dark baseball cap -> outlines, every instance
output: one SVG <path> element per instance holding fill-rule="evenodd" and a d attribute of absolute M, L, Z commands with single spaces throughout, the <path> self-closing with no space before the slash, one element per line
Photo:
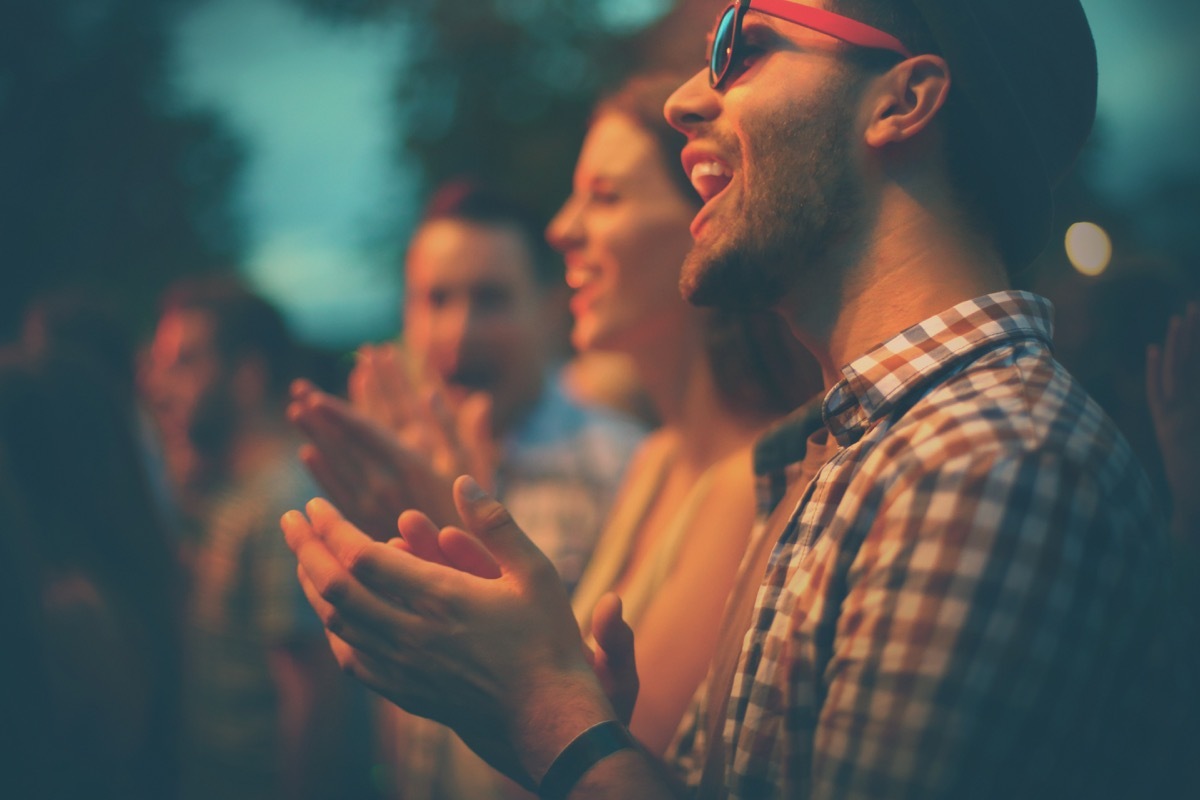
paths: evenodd
<path fill-rule="evenodd" d="M 1096 112 L 1097 68 L 1095 47 L 1088 21 L 1078 0 L 913 0 L 950 68 L 952 82 L 967 105 L 981 146 L 974 149 L 984 173 L 991 178 L 999 246 L 1011 270 L 1032 261 L 1048 242 L 1052 217 L 1052 190 L 1073 164 L 1091 130 Z"/>

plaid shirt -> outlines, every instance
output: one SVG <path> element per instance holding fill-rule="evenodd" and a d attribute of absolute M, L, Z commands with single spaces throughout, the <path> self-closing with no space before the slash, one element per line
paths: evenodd
<path fill-rule="evenodd" d="M 1029 293 L 1003 292 L 968 301 L 905 331 L 851 363 L 825 399 L 821 415 L 840 448 L 809 485 L 771 553 L 733 680 L 725 727 L 725 793 L 732 798 L 882 797 L 947 798 L 1056 796 L 1084 797 L 1097 790 L 1119 791 L 1144 727 L 1135 718 L 1156 713 L 1138 689 L 1166 686 L 1151 671 L 1159 660 L 1165 543 L 1147 481 L 1116 428 L 1051 356 L 1050 303 Z M 759 449 L 764 513 L 781 500 L 803 436 L 785 429 Z M 703 747 L 703 710 L 683 737 L 682 764 Z"/>

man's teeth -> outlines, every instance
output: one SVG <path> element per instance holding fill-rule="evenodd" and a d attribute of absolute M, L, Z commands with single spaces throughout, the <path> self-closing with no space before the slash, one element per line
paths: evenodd
<path fill-rule="evenodd" d="M 731 173 L 725 166 L 718 162 L 698 162 L 692 168 L 690 177 L 694 181 L 703 177 L 722 176 L 731 177 Z"/>

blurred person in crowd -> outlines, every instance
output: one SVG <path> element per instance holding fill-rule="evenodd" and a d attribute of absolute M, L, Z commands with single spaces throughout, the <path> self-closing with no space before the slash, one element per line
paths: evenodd
<path fill-rule="evenodd" d="M 1050 354 L 1051 310 L 1045 298 L 1009 289 L 1009 272 L 1029 262 L 1047 241 L 1053 185 L 1075 158 L 1095 119 L 1096 53 L 1086 18 L 1077 0 L 739 0 L 720 14 L 713 29 L 709 65 L 671 96 L 665 113 L 688 140 L 681 159 L 705 204 L 690 225 L 694 240 L 680 285 L 691 302 L 725 308 L 775 308 L 821 365 L 827 390 L 820 420 L 796 419 L 760 442 L 764 531 L 773 547 L 757 586 L 731 596 L 717 649 L 732 654 L 732 670 L 714 670 L 671 761 L 698 797 L 961 797 L 1184 796 L 1177 781 L 1194 747 L 1194 677 L 1184 673 L 1163 528 L 1148 481 L 1116 427 Z M 454 484 L 463 530 L 408 511 L 397 522 L 402 535 L 439 546 L 442 564 L 369 539 L 319 499 L 282 520 L 310 601 L 327 622 L 331 644 L 345 668 L 400 705 L 449 724 L 482 756 L 547 797 L 667 797 L 683 795 L 630 736 L 613 687 L 631 682 L 631 637 L 603 641 L 590 660 L 553 570 L 501 505 L 465 475 Z M 806 442 L 837 442 L 824 464 L 811 464 Z"/>
<path fill-rule="evenodd" d="M 148 476 L 170 530 L 178 532 L 178 504 L 169 478 L 162 442 L 138 387 L 138 361 L 135 337 L 128 320 L 124 319 L 112 299 L 93 289 L 70 288 L 55 291 L 37 299 L 28 309 L 23 320 L 21 343 L 28 351 L 36 355 L 48 352 L 70 353 L 94 363 L 122 397 L 130 410 L 146 464 Z"/>
<path fill-rule="evenodd" d="M 111 381 L 117 390 L 131 396 L 136 395 L 136 345 L 133 333 L 114 304 L 101 293 L 90 289 L 76 288 L 59 290 L 40 297 L 31 303 L 24 316 L 21 334 L 21 344 L 34 354 L 49 352 L 69 352 L 93 361 Z"/>
<path fill-rule="evenodd" d="M 416 505 L 444 523 L 458 519 L 449 494 L 453 478 L 468 467 L 498 493 L 556 566 L 565 585 L 574 587 L 592 550 L 622 474 L 644 430 L 620 415 L 576 404 L 562 390 L 553 367 L 555 319 L 561 310 L 561 265 L 542 239 L 541 228 L 523 207 L 494 190 L 472 182 L 455 180 L 435 192 L 411 241 L 405 262 L 403 349 L 388 345 L 362 348 L 349 384 L 353 408 L 304 384 L 298 385 L 290 414 L 312 441 L 303 456 L 335 505 L 379 539 L 395 538 L 398 512 Z"/>
<path fill-rule="evenodd" d="M 174 798 L 179 788 L 181 661 L 179 568 L 148 481 L 134 426 L 130 395 L 119 391 L 93 361 L 44 349 L 37 356 L 14 349 L 0 353 L 0 490 L 6 590 L 21 595 L 4 609 L 15 631 L 6 630 L 4 641 L 11 657 L 4 671 L 4 728 L 14 740 L 3 747 L 0 793 L 14 797 L 77 798 Z"/>
<path fill-rule="evenodd" d="M 277 540 L 277 514 L 317 491 L 295 454 L 299 444 L 284 416 L 289 381 L 294 377 L 295 344 L 277 309 L 231 278 L 221 276 L 181 280 L 166 292 L 151 348 L 147 379 L 151 402 L 169 445 L 191 450 L 175 462 L 192 466 L 182 475 L 191 499 L 188 508 L 190 589 L 186 622 L 187 637 L 184 796 L 199 798 L 352 797 L 368 772 L 369 727 L 322 639 L 319 623 L 294 587 L 296 560 Z"/>

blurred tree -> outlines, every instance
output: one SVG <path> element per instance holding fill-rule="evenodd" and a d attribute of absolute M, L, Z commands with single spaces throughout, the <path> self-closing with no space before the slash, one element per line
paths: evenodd
<path fill-rule="evenodd" d="M 230 201 L 243 153 L 214 115 L 174 108 L 169 93 L 169 29 L 175 15 L 190 4 L 183 0 L 0 0 L 0 235 L 3 289 L 0 293 L 0 337 L 10 337 L 30 296 L 67 284 L 116 290 L 125 308 L 136 315 L 147 314 L 156 295 L 169 279 L 188 271 L 232 265 L 239 255 L 242 231 Z"/>
<path fill-rule="evenodd" d="M 665 48 L 663 44 L 687 38 L 688 66 L 700 64 L 704 35 L 721 0 L 432 0 L 419 4 L 406 0 L 293 0 L 327 19 L 348 24 L 402 14 L 413 30 L 411 49 L 397 78 L 395 96 L 401 122 L 398 150 L 422 166 L 418 179 L 426 187 L 464 172 L 495 183 L 547 217 L 569 192 L 569 180 L 590 109 L 599 92 L 637 70 L 654 67 L 682 67 L 678 46 Z"/>

